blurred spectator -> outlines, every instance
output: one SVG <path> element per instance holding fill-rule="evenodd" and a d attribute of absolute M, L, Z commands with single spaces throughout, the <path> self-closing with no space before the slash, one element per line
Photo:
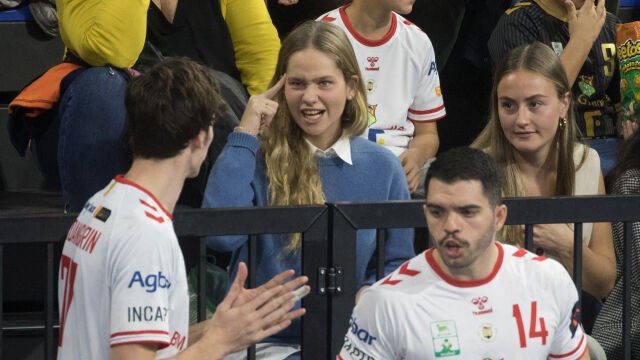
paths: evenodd
<path fill-rule="evenodd" d="M 617 263 L 617 271 L 616 282 L 612 291 L 604 303 L 594 325 L 592 335 L 597 339 L 604 349 L 609 360 L 623 360 L 622 340 L 626 337 L 631 343 L 631 359 L 638 359 L 640 355 L 640 222 L 631 223 L 631 237 L 626 240 L 631 242 L 632 251 L 630 255 L 631 261 L 631 302 L 627 304 L 630 308 L 631 314 L 631 334 L 624 334 L 622 330 L 623 323 L 622 310 L 624 299 L 623 276 L 622 271 L 624 247 L 624 231 L 622 223 L 613 223 L 613 234 L 614 246 Z M 608 189 L 611 194 L 634 195 L 640 195 L 640 132 L 636 132 L 633 136 L 621 146 L 618 162 L 606 178 Z"/>

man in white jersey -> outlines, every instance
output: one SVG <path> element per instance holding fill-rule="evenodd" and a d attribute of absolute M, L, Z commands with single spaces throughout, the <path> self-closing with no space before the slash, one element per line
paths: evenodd
<path fill-rule="evenodd" d="M 427 224 L 434 247 L 413 258 L 387 277 L 379 281 L 364 292 L 353 311 L 343 347 L 337 359 L 474 359 L 589 359 L 585 335 L 580 323 L 578 293 L 566 270 L 556 261 L 538 256 L 525 250 L 497 242 L 496 235 L 506 220 L 507 208 L 501 201 L 501 172 L 493 159 L 481 151 L 468 148 L 455 148 L 442 154 L 431 164 L 425 180 L 426 200 L 424 207 Z"/>
<path fill-rule="evenodd" d="M 239 265 L 238 274 L 228 294 L 211 319 L 189 328 L 188 295 L 184 260 L 172 224 L 172 214 L 185 179 L 197 175 L 213 136 L 213 124 L 215 116 L 222 113 L 224 106 L 215 78 L 207 68 L 187 59 L 171 59 L 129 82 L 125 100 L 128 116 L 130 141 L 134 156 L 133 164 L 126 174 L 117 176 L 110 184 L 87 202 L 67 235 L 60 264 L 58 291 L 60 316 L 58 358 L 79 360 L 180 358 L 222 359 L 224 355 L 244 348 L 288 326 L 291 319 L 302 315 L 304 311 L 290 311 L 294 304 L 294 289 L 306 283 L 305 276 L 283 283 L 294 274 L 291 270 L 282 273 L 260 288 L 249 290 L 242 288 L 248 271 L 243 263 Z"/>
<path fill-rule="evenodd" d="M 439 145 L 436 121 L 444 117 L 445 113 L 433 48 L 428 36 L 419 28 L 398 14 L 407 14 L 411 12 L 414 0 L 353 0 L 352 2 L 319 17 L 318 20 L 329 22 L 342 28 L 346 33 L 355 51 L 366 88 L 369 116 L 368 128 L 364 135 L 371 140 L 387 147 L 400 159 L 405 171 L 410 191 L 414 193 L 424 178 L 424 170 L 421 178 L 421 171 L 429 159 L 435 156 Z"/>

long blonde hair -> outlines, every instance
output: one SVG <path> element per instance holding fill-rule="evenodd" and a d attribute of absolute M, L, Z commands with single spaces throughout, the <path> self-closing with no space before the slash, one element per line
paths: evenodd
<path fill-rule="evenodd" d="M 519 71 L 528 71 L 540 75 L 552 83 L 556 90 L 558 98 L 562 99 L 571 89 L 564 69 L 557 55 L 547 46 L 537 42 L 515 48 L 499 63 L 494 74 L 493 86 L 490 101 L 490 111 L 487 125 L 476 139 L 471 146 L 483 150 L 495 158 L 499 165 L 503 167 L 505 178 L 503 193 L 503 197 L 525 197 L 522 181 L 514 155 L 514 148 L 506 137 L 500 123 L 497 89 L 500 82 L 506 75 Z M 582 151 L 583 155 L 577 166 L 574 161 L 574 153 L 577 136 L 579 132 L 575 120 L 572 104 L 569 104 L 569 108 L 565 119 L 559 119 L 558 128 L 551 150 L 557 152 L 555 196 L 573 195 L 575 186 L 575 174 L 585 160 L 587 151 Z M 518 245 L 523 245 L 523 232 L 516 226 L 505 226 L 502 235 L 503 241 Z"/>
<path fill-rule="evenodd" d="M 270 205 L 297 205 L 324 204 L 325 200 L 321 181 L 314 156 L 303 137 L 303 132 L 293 119 L 287 105 L 283 90 L 274 98 L 279 104 L 277 113 L 261 140 L 261 150 L 264 155 L 267 176 L 269 183 Z M 283 40 L 279 55 L 275 73 L 271 81 L 271 87 L 286 73 L 289 60 L 294 53 L 311 48 L 319 51 L 335 61 L 338 68 L 342 71 L 346 84 L 351 83 L 356 93 L 354 97 L 346 102 L 341 121 L 342 129 L 351 138 L 359 135 L 365 130 L 367 123 L 366 95 L 355 53 L 346 35 L 339 27 L 323 22 L 307 21 L 296 28 Z M 297 233 L 291 239 L 285 250 L 296 251 L 300 248 L 300 237 Z"/>

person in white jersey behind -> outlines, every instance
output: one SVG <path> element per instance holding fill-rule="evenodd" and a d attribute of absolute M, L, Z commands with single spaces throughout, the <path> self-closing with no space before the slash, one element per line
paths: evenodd
<path fill-rule="evenodd" d="M 128 83 L 125 101 L 128 115 L 130 143 L 134 154 L 133 164 L 126 174 L 117 176 L 109 185 L 88 200 L 70 230 L 64 243 L 59 272 L 59 299 L 60 321 L 58 359 L 150 359 L 171 357 L 178 359 L 221 359 L 287 327 L 293 319 L 304 314 L 304 309 L 291 311 L 294 305 L 294 291 L 307 281 L 307 277 L 299 277 L 285 283 L 293 274 L 292 270 L 283 272 L 261 287 L 251 290 L 243 289 L 247 273 L 246 265 L 239 264 L 236 277 L 227 296 L 218 307 L 211 319 L 188 328 L 188 294 L 184 260 L 172 225 L 172 214 L 186 178 L 197 175 L 212 139 L 215 117 L 223 112 L 224 106 L 214 75 L 205 67 L 187 59 L 169 59 Z"/>
<path fill-rule="evenodd" d="M 577 290 L 564 267 L 558 262 L 497 241 L 496 235 L 506 221 L 507 209 L 501 202 L 501 173 L 493 158 L 479 150 L 462 147 L 452 149 L 442 154 L 431 164 L 425 180 L 426 199 L 424 210 L 429 231 L 434 246 L 404 264 L 393 273 L 364 291 L 353 311 L 344 344 L 336 359 L 433 359 L 443 357 L 455 359 L 588 359 L 587 342 L 580 321 L 580 310 Z"/>
<path fill-rule="evenodd" d="M 435 157 L 439 144 L 436 122 L 445 116 L 445 111 L 433 47 L 428 37 L 422 30 L 398 14 L 407 14 L 412 11 L 414 0 L 354 0 L 351 2 L 321 16 L 317 20 L 332 23 L 345 31 L 354 49 L 367 92 L 368 114 L 368 127 L 364 135 L 371 140 L 388 148 L 399 158 L 403 166 L 410 191 L 417 197 L 423 196 L 422 184 L 429 160 Z"/>

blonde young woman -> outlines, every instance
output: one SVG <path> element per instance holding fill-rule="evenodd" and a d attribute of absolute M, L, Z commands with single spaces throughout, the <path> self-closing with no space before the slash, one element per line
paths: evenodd
<path fill-rule="evenodd" d="M 210 174 L 202 207 L 223 207 L 322 204 L 326 202 L 345 201 L 361 202 L 409 199 L 409 192 L 402 167 L 398 159 L 388 150 L 359 136 L 366 129 L 367 117 L 365 91 L 354 52 L 344 32 L 333 25 L 320 22 L 306 22 L 290 33 L 283 41 L 271 88 L 261 95 L 251 97 L 239 126 L 228 138 L 228 142 Z M 300 237 L 285 235 L 261 235 L 257 252 L 257 280 L 260 285 L 275 273 L 288 268 L 300 269 Z M 356 283 L 361 289 L 375 281 L 375 265 L 370 264 L 375 252 L 375 232 L 368 230 L 358 231 L 356 262 Z M 413 256 L 413 250 L 411 229 L 391 229 L 387 231 L 385 273 L 389 273 Z M 247 261 L 247 236 L 226 236 L 209 238 L 209 246 L 219 251 L 233 251 L 231 269 L 240 261 Z M 284 349 L 275 359 L 282 358 L 297 350 L 300 334 L 299 322 L 294 321 L 292 326 L 266 341 L 285 344 Z"/>
<path fill-rule="evenodd" d="M 485 150 L 504 167 L 505 179 L 504 197 L 534 196 L 593 195 L 605 193 L 604 185 L 597 153 L 588 147 L 575 141 L 577 128 L 571 108 L 571 90 L 563 67 L 554 52 L 542 43 L 538 42 L 516 48 L 496 68 L 491 98 L 489 123 L 471 146 Z M 583 225 L 583 290 L 598 298 L 604 298 L 611 291 L 615 278 L 615 261 L 610 223 L 596 223 Z M 544 255 L 558 259 L 571 273 L 573 257 L 573 227 L 566 224 L 540 224 L 534 226 L 534 246 L 544 251 Z M 523 227 L 510 226 L 504 232 L 502 242 L 523 245 Z"/>

